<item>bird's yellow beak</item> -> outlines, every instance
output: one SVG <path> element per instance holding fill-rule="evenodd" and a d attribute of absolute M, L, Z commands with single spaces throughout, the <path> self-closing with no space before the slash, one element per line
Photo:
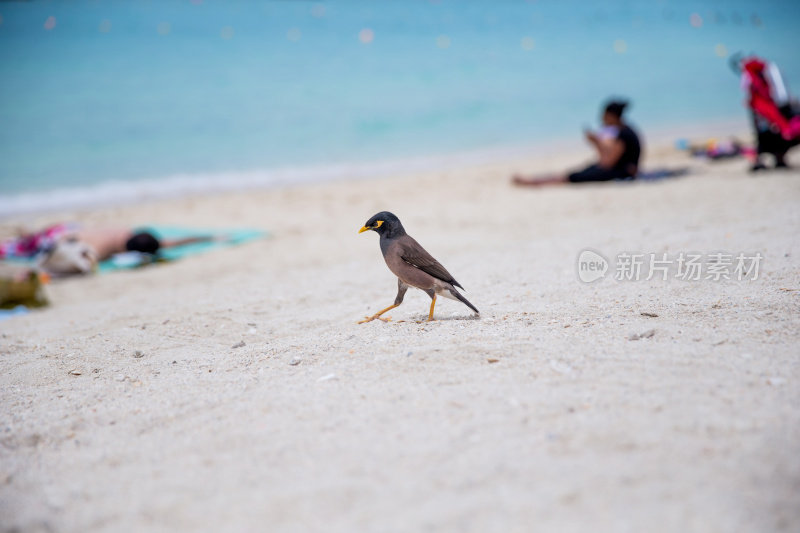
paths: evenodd
<path fill-rule="evenodd" d="M 362 226 L 358 233 L 362 233 L 362 232 L 378 228 L 385 222 L 381 220 L 377 220 L 374 226 Z"/>

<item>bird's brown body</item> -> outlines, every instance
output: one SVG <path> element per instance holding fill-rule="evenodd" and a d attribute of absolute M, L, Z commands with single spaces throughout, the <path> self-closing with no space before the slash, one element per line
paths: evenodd
<path fill-rule="evenodd" d="M 380 318 L 383 313 L 400 305 L 409 286 L 417 288 L 427 293 L 432 299 L 428 320 L 433 320 L 433 312 L 437 295 L 462 302 L 478 314 L 478 310 L 459 293 L 456 287 L 463 288 L 443 266 L 434 258 L 414 239 L 407 234 L 396 216 L 387 212 L 381 212 L 370 219 L 360 231 L 373 230 L 380 234 L 380 248 L 387 266 L 398 278 L 398 293 L 393 305 L 366 319 L 361 323 Z"/>
<path fill-rule="evenodd" d="M 425 291 L 432 290 L 438 293 L 455 281 L 448 271 L 426 251 L 410 236 L 405 235 L 396 239 L 390 240 L 381 239 L 381 247 L 385 261 L 390 270 L 404 283 Z"/>

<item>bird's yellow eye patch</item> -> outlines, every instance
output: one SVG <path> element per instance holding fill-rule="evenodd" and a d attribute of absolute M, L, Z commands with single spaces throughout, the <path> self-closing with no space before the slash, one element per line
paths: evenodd
<path fill-rule="evenodd" d="M 359 234 L 360 233 L 370 230 L 373 230 L 379 228 L 385 222 L 381 220 L 377 220 L 374 226 L 364 226 L 359 230 Z"/>

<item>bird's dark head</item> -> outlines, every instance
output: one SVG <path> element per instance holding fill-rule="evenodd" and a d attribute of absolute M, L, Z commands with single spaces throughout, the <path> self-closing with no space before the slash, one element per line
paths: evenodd
<path fill-rule="evenodd" d="M 371 217 L 358 232 L 361 233 L 365 231 L 372 230 L 376 232 L 383 237 L 392 237 L 404 235 L 405 231 L 399 219 L 393 214 L 387 211 L 383 211 Z"/>

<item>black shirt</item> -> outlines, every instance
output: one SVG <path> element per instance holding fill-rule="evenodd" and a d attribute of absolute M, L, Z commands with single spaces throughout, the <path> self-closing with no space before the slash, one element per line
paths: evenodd
<path fill-rule="evenodd" d="M 619 160 L 614 166 L 614 170 L 624 173 L 625 176 L 634 176 L 638 170 L 638 165 L 641 152 L 641 147 L 639 138 L 635 131 L 627 125 L 622 125 L 617 136 L 618 140 L 622 141 L 625 147 L 623 152 Z"/>

